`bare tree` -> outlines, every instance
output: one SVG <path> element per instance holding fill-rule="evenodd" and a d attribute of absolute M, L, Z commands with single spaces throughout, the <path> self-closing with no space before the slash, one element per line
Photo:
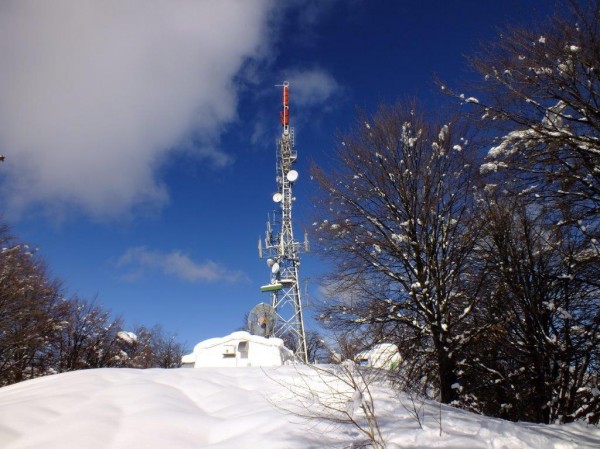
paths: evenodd
<path fill-rule="evenodd" d="M 175 340 L 175 336 L 171 335 L 167 335 L 160 325 L 156 325 L 151 328 L 144 326 L 137 326 L 133 332 L 134 338 L 122 347 L 127 354 L 127 361 L 126 366 L 136 368 L 176 368 L 181 366 L 181 359 L 185 352 L 183 345 Z"/>
<path fill-rule="evenodd" d="M 186 352 L 183 344 L 177 341 L 175 335 L 166 333 L 160 325 L 156 325 L 152 328 L 152 332 L 154 335 L 153 341 L 154 353 L 154 367 L 161 368 L 177 368 L 181 366 L 182 357 Z"/>
<path fill-rule="evenodd" d="M 599 398 L 589 393 L 598 389 L 598 327 L 600 318 L 598 304 L 600 269 L 600 110 L 600 1 L 563 0 L 553 18 L 538 26 L 514 27 L 506 30 L 494 41 L 489 43 L 470 61 L 483 78 L 466 94 L 450 92 L 470 106 L 475 120 L 491 139 L 486 161 L 480 166 L 488 186 L 482 196 L 486 227 L 477 247 L 480 279 L 485 279 L 486 297 L 470 319 L 489 323 L 486 338 L 472 341 L 476 357 L 470 358 L 465 375 L 480 379 L 480 390 L 475 380 L 471 389 L 463 395 L 462 402 L 488 414 L 544 422 L 585 418 L 597 423 Z"/>
<path fill-rule="evenodd" d="M 465 129 L 453 122 L 439 124 L 425 119 L 415 107 L 383 107 L 373 118 L 362 116 L 353 132 L 342 136 L 336 152 L 335 168 L 328 170 L 314 168 L 313 173 L 322 189 L 315 232 L 321 254 L 334 265 L 326 280 L 335 295 L 327 305 L 322 319 L 351 327 L 367 327 L 373 340 L 396 342 L 407 363 L 414 361 L 430 373 L 429 379 L 438 385 L 442 402 L 450 402 L 457 398 L 459 377 L 457 366 L 461 350 L 479 330 L 466 323 L 477 301 L 480 286 L 476 276 L 471 275 L 469 267 L 477 231 L 473 196 L 473 165 L 464 155 L 471 145 Z"/>
<path fill-rule="evenodd" d="M 600 305 L 598 301 L 598 289 L 586 282 L 590 265 L 578 263 L 581 256 L 588 249 L 580 234 L 567 227 L 548 226 L 544 210 L 530 207 L 520 198 L 486 198 L 484 236 L 479 241 L 477 253 L 487 265 L 486 302 L 477 313 L 493 324 L 486 336 L 474 347 L 473 355 L 462 365 L 468 376 L 474 376 L 470 391 L 486 414 L 539 422 L 571 421 L 584 418 L 596 423 L 600 415 L 600 398 L 592 393 L 598 389 L 600 353 Z"/>
<path fill-rule="evenodd" d="M 332 361 L 332 356 L 331 352 L 320 333 L 314 330 L 306 330 L 306 336 L 307 354 L 309 363 L 328 363 Z"/>
<path fill-rule="evenodd" d="M 0 385 L 5 385 L 53 372 L 48 349 L 50 341 L 63 319 L 61 287 L 59 282 L 50 278 L 42 261 L 35 255 L 35 251 L 25 244 L 20 243 L 9 234 L 5 226 L 0 231 L 0 317 Z"/>
<path fill-rule="evenodd" d="M 91 368 L 114 367 L 121 366 L 123 362 L 121 351 L 118 344 L 117 333 L 122 327 L 122 322 L 120 318 L 113 319 L 109 311 L 105 310 L 93 301 L 87 301 L 76 298 L 72 298 L 67 302 L 68 312 L 60 327 L 60 336 L 55 343 L 57 371 L 62 372 Z"/>
<path fill-rule="evenodd" d="M 110 312 L 93 302 L 74 297 L 69 299 L 64 297 L 61 282 L 49 276 L 42 261 L 28 245 L 21 243 L 11 236 L 6 226 L 0 226 L 0 386 L 54 373 L 90 368 L 135 366 L 172 368 L 180 366 L 184 347 L 171 336 L 166 336 L 159 325 L 149 329 L 142 327 L 140 331 L 142 338 L 140 342 L 126 342 L 118 337 L 123 326 L 121 318 L 113 318 Z"/>
<path fill-rule="evenodd" d="M 474 86 L 470 97 L 460 94 L 461 99 L 474 107 L 479 123 L 488 127 L 494 139 L 482 171 L 490 173 L 507 172 L 508 176 L 502 175 L 502 188 L 516 194 L 526 195 L 538 202 L 542 199 L 556 207 L 567 203 L 570 211 L 561 218 L 563 223 L 579 223 L 584 231 L 596 238 L 600 230 L 597 218 L 600 211 L 600 0 L 563 0 L 553 19 L 537 27 L 509 28 L 494 41 L 486 44 L 480 54 L 472 59 L 473 66 L 484 78 Z"/>

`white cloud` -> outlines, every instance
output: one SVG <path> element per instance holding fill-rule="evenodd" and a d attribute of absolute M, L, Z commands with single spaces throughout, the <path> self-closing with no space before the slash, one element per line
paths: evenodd
<path fill-rule="evenodd" d="M 188 282 L 213 282 L 217 281 L 238 282 L 246 279 L 246 275 L 240 271 L 231 270 L 213 261 L 207 261 L 203 263 L 196 263 L 186 255 L 177 250 L 168 253 L 150 250 L 144 247 L 134 247 L 127 250 L 119 259 L 117 263 L 117 267 L 124 267 L 129 270 L 123 279 L 131 281 L 141 278 L 148 272 L 158 271 L 166 275 L 175 277 Z"/>
<path fill-rule="evenodd" d="M 230 163 L 230 156 L 219 149 L 217 145 L 222 127 L 236 118 L 237 92 L 232 80 L 250 59 L 262 57 L 268 44 L 269 18 L 275 5 L 274 0 L 214 1 L 180 0 L 144 0 L 112 1 L 97 0 L 11 1 L 0 2 L 0 153 L 8 156 L 3 168 L 2 194 L 13 212 L 35 205 L 74 205 L 97 217 L 115 216 L 141 204 L 161 205 L 168 201 L 168 192 L 156 175 L 156 170 L 174 148 L 182 146 L 215 167 Z"/>
<path fill-rule="evenodd" d="M 290 81 L 290 93 L 291 123 L 294 128 L 310 122 L 313 127 L 319 116 L 334 110 L 336 98 L 340 97 L 343 89 L 331 74 L 320 68 L 296 68 L 292 70 L 284 70 L 278 81 Z M 270 149 L 273 136 L 271 134 L 274 124 L 278 121 L 278 117 L 272 113 L 272 107 L 268 112 L 264 110 L 257 111 L 254 115 L 254 122 L 251 137 L 252 144 L 256 146 L 268 144 Z M 270 87 L 270 91 L 263 91 L 261 95 L 268 96 L 277 102 L 279 92 Z"/>
<path fill-rule="evenodd" d="M 294 103 L 302 107 L 318 106 L 325 103 L 336 95 L 339 91 L 340 87 L 332 75 L 321 69 L 317 68 L 305 69 L 292 71 L 286 76 L 290 82 L 290 94 L 293 98 Z"/>

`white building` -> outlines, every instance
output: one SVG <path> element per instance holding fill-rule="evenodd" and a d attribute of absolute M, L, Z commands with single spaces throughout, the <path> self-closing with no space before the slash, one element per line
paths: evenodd
<path fill-rule="evenodd" d="M 401 359 L 397 346 L 391 343 L 380 343 L 367 350 L 360 352 L 356 357 L 356 362 L 362 366 L 367 366 L 375 368 L 390 369 L 396 368 Z"/>
<path fill-rule="evenodd" d="M 182 366 L 199 368 L 204 367 L 236 367 L 259 366 L 271 367 L 293 362 L 294 358 L 293 352 L 284 346 L 283 340 L 276 338 L 266 338 L 254 335 L 244 331 L 239 331 L 224 337 L 208 339 L 197 344 L 191 354 L 182 357 Z"/>

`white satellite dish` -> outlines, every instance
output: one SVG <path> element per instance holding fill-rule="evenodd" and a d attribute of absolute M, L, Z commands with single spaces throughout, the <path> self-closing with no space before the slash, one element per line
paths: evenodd
<path fill-rule="evenodd" d="M 276 321 L 276 314 L 274 309 L 271 305 L 263 303 L 259 303 L 251 310 L 248 316 L 248 329 L 251 334 L 266 337 L 273 335 L 273 333 Z"/>
<path fill-rule="evenodd" d="M 276 203 L 278 203 L 282 201 L 282 197 L 283 198 L 281 193 L 278 192 L 273 195 L 273 201 Z"/>
<path fill-rule="evenodd" d="M 290 182 L 295 182 L 298 178 L 298 172 L 295 170 L 290 170 L 287 174 L 287 180 Z"/>
<path fill-rule="evenodd" d="M 269 267 L 272 267 L 275 262 L 272 258 L 268 258 L 266 262 Z"/>
<path fill-rule="evenodd" d="M 279 272 L 280 268 L 279 264 L 276 261 L 271 267 L 272 274 L 275 274 Z"/>

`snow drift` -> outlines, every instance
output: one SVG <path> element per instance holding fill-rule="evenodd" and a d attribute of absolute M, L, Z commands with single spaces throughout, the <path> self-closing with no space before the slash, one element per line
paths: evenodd
<path fill-rule="evenodd" d="M 347 446 L 358 437 L 351 427 L 307 421 L 282 413 L 277 401 L 286 395 L 286 384 L 301 375 L 309 386 L 320 378 L 310 375 L 312 368 L 301 366 L 283 366 L 276 368 L 215 368 L 166 370 L 102 369 L 73 372 L 31 380 L 0 389 L 0 446 L 4 449 L 163 449 L 167 447 L 182 449 L 223 449 L 227 448 L 298 449 Z M 448 407 L 442 407 L 442 436 L 439 435 L 439 405 L 428 402 L 422 403 L 422 430 L 408 411 L 411 405 L 407 398 L 398 396 L 382 383 L 373 387 L 379 419 L 390 449 L 408 448 L 499 449 L 567 449 L 600 447 L 600 429 L 579 424 L 564 426 L 548 426 L 510 422 L 486 418 Z"/>

